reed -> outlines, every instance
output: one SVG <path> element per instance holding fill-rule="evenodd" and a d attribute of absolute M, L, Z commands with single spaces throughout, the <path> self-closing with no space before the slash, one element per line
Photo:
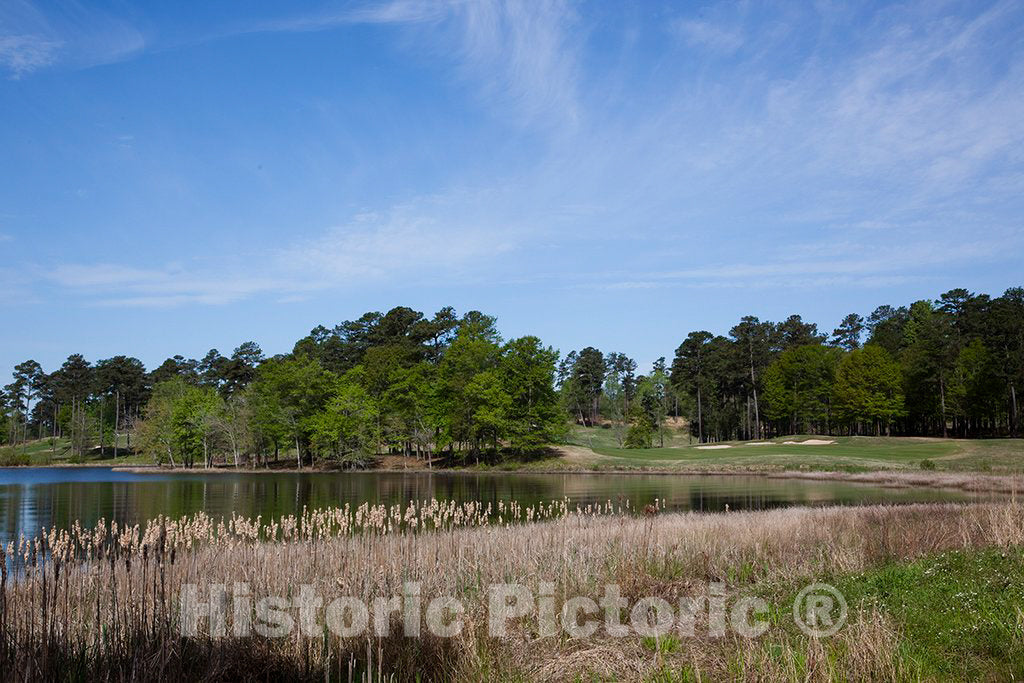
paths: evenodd
<path fill-rule="evenodd" d="M 593 676 L 637 681 L 677 670 L 698 678 L 831 680 L 895 677 L 895 628 L 883 617 L 859 617 L 836 638 L 842 647 L 826 654 L 823 642 L 776 630 L 759 639 L 693 637 L 670 648 L 645 646 L 643 639 L 598 637 L 579 640 L 538 636 L 536 623 L 527 618 L 515 622 L 510 636 L 494 639 L 486 634 L 487 587 L 495 583 L 554 584 L 556 596 L 597 595 L 599 585 L 618 583 L 626 597 L 659 596 L 671 601 L 700 592 L 707 581 L 723 581 L 734 595 L 775 584 L 832 576 L 946 550 L 1024 544 L 1024 508 L 1014 503 L 813 508 L 722 514 L 668 514 L 658 508 L 637 515 L 625 501 L 579 508 L 564 500 L 538 506 L 459 504 L 431 500 L 400 505 L 314 510 L 271 520 L 234 517 L 218 521 L 202 514 L 175 520 L 159 517 L 143 527 L 108 523 L 51 530 L 2 548 L 0 587 L 0 670 L 6 680 L 216 680 L 245 678 L 275 680 L 439 680 L 522 679 L 568 680 Z M 375 597 L 399 595 L 407 581 L 419 582 L 423 596 L 456 596 L 466 607 L 464 630 L 455 638 L 406 638 L 397 627 L 388 635 L 344 639 L 325 633 L 312 638 L 299 632 L 285 638 L 213 637 L 205 624 L 195 636 L 181 636 L 178 609 L 182 586 L 246 583 L 252 595 L 293 597 L 298 586 L 307 585 L 325 597 L 350 596 L 369 602 Z"/>

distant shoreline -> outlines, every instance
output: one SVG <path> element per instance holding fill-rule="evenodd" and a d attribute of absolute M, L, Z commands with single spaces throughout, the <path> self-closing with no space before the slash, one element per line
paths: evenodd
<path fill-rule="evenodd" d="M 892 489 L 926 488 L 983 493 L 1024 494 L 1024 477 L 1012 474 L 1001 475 L 969 473 L 889 471 L 851 472 L 820 470 L 799 471 L 795 470 L 735 469 L 610 468 L 592 469 L 581 468 L 505 469 L 441 468 L 430 469 L 421 467 L 356 469 L 350 470 L 310 467 L 299 470 L 293 467 L 275 469 L 221 466 L 210 468 L 172 468 L 161 465 L 120 465 L 86 463 L 28 466 L 32 468 L 60 469 L 83 468 L 106 468 L 116 472 L 147 474 L 227 475 L 234 474 L 338 474 L 371 475 L 385 473 L 460 475 L 593 475 L 670 476 L 693 477 L 731 476 L 802 481 L 828 481 L 870 485 Z M 27 469 L 23 466 L 10 466 L 0 470 Z"/>

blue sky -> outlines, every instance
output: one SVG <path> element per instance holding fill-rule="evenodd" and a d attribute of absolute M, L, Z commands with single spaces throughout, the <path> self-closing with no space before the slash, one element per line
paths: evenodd
<path fill-rule="evenodd" d="M 300 3 L 39 3 L 5 0 L 0 5 L 0 255 L 0 369 L 32 357 L 51 370 L 74 351 L 94 360 L 126 352 L 153 366 L 172 354 L 198 356 L 254 338 L 269 353 L 284 352 L 311 328 L 403 304 L 430 313 L 445 305 L 495 314 L 506 337 L 535 334 L 564 352 L 587 345 L 626 352 L 645 364 L 675 348 L 693 328 L 725 333 L 744 314 L 775 320 L 796 312 L 830 331 L 844 314 L 936 296 L 954 286 L 995 294 L 1024 281 L 1024 5 L 1018 2 L 768 3 L 370 2 Z"/>

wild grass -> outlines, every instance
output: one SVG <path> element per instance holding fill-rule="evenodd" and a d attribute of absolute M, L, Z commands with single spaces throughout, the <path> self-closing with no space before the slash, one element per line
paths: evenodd
<path fill-rule="evenodd" d="M 1024 678 L 1024 555 L 1020 548 L 995 548 L 972 552 L 952 551 L 906 563 L 892 564 L 842 578 L 837 585 L 849 601 L 871 611 L 900 615 L 902 658 L 907 669 L 916 670 L 923 679 L 947 680 L 951 678 L 1017 680 Z"/>
<path fill-rule="evenodd" d="M 108 524 L 50 532 L 7 547 L 0 590 L 0 672 L 22 680 L 224 679 L 349 680 L 831 680 L 910 679 L 919 674 L 900 653 L 902 623 L 888 602 L 858 606 L 848 627 L 829 640 L 808 638 L 774 616 L 769 632 L 759 638 L 692 636 L 667 641 L 601 635 L 579 640 L 539 635 L 539 624 L 527 616 L 515 622 L 509 638 L 487 636 L 487 586 L 496 583 L 521 583 L 536 590 L 542 581 L 555 583 L 555 597 L 599 596 L 603 584 L 617 583 L 626 598 L 657 596 L 676 604 L 680 597 L 702 595 L 709 580 L 725 582 L 729 595 L 784 595 L 802 581 L 840 580 L 866 571 L 948 552 L 990 548 L 1012 549 L 1024 545 L 1024 508 L 1016 504 L 879 506 L 858 508 L 796 508 L 752 513 L 640 515 L 613 503 L 580 509 L 561 501 L 533 508 L 427 501 L 403 506 L 321 510 L 273 520 L 235 518 L 216 521 L 201 514 L 180 520 L 157 519 L 144 528 Z M 405 638 L 397 628 L 387 636 L 340 639 L 327 633 L 283 638 L 212 637 L 204 625 L 196 637 L 179 635 L 178 602 L 183 585 L 248 583 L 252 596 L 291 596 L 304 584 L 324 596 L 391 597 L 408 581 L 420 582 L 423 596 L 456 596 L 466 607 L 464 631 L 457 638 Z"/>

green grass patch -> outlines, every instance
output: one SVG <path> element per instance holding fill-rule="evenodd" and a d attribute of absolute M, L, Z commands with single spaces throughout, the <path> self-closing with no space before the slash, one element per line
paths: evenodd
<path fill-rule="evenodd" d="M 892 617 L 901 633 L 901 655 L 927 678 L 975 680 L 984 679 L 1022 679 L 1024 674 L 1024 551 L 1017 548 L 947 553 L 906 564 L 897 564 L 844 579 L 836 584 L 851 606 L 866 609 L 875 606 Z"/>
<path fill-rule="evenodd" d="M 878 612 L 888 617 L 898 634 L 897 667 L 913 680 L 1020 680 L 1024 675 L 1024 549 L 999 549 L 944 552 L 911 562 L 892 564 L 855 574 L 820 579 L 835 586 L 845 597 L 850 610 L 847 626 L 857 620 L 857 612 L 868 615 Z M 781 625 L 796 638 L 798 634 L 789 611 L 799 587 L 791 586 L 758 592 L 773 606 L 768 618 L 771 624 Z M 824 641 L 832 656 L 839 656 L 840 640 Z M 768 641 L 763 646 L 790 651 L 774 641 Z"/>
<path fill-rule="evenodd" d="M 155 463 L 152 458 L 134 454 L 127 450 L 126 441 L 123 436 L 119 441 L 118 458 L 113 458 L 113 447 L 108 442 L 102 454 L 97 446 L 81 456 L 72 456 L 70 440 L 65 438 L 36 440 L 13 446 L 0 447 L 0 466 L 42 466 L 84 464 L 107 465 L 142 465 Z"/>

